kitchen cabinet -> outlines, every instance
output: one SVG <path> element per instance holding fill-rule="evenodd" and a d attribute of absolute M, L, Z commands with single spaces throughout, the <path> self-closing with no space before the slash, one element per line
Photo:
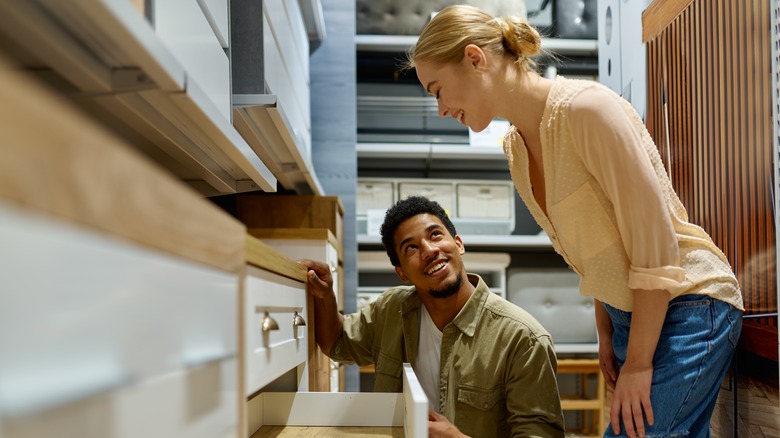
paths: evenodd
<path fill-rule="evenodd" d="M 7 63 L 0 60 L 0 126 L 5 136 L 0 170 L 0 334 L 0 435 L 9 438 L 49 436 L 82 437 L 166 436 L 171 437 L 237 437 L 238 420 L 238 333 L 235 325 L 240 273 L 243 268 L 245 227 L 175 179 L 51 91 Z M 39 129 L 43 119 L 47 129 Z"/>
<path fill-rule="evenodd" d="M 261 2 L 263 10 L 257 20 L 247 24 L 263 31 L 263 19 L 275 26 L 274 38 L 284 38 L 285 46 L 277 58 L 264 58 L 256 53 L 241 58 L 241 44 L 235 47 L 233 35 L 229 34 L 230 5 L 240 6 L 240 1 L 214 0 L 154 0 L 145 2 L 122 0 L 34 0 L 0 3 L 0 51 L 11 58 L 16 67 L 44 82 L 62 96 L 68 98 L 92 118 L 205 196 L 261 190 L 275 193 L 278 184 L 305 193 L 321 193 L 308 152 L 310 140 L 310 113 L 308 109 L 308 39 L 303 17 L 313 15 L 301 10 L 297 2 Z M 266 122 L 248 124 L 240 115 L 248 103 L 236 103 L 233 73 L 243 71 L 249 63 L 273 71 L 282 57 L 295 57 L 296 63 L 275 73 L 274 100 L 267 111 L 272 115 Z M 291 183 L 290 163 L 285 155 L 267 154 L 267 150 L 286 150 L 291 147 L 305 152 L 303 157 L 293 162 L 298 179 Z M 319 8 L 319 1 L 301 2 L 306 7 Z M 281 23 L 288 23 L 294 34 L 278 34 L 287 27 Z M 270 49 L 274 40 L 266 38 Z"/>

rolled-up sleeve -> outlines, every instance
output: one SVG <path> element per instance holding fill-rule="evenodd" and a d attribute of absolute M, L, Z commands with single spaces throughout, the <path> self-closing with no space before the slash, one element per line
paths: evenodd
<path fill-rule="evenodd" d="M 657 174 L 645 149 L 641 129 L 616 96 L 605 90 L 594 87 L 582 91 L 573 99 L 567 115 L 571 128 L 572 141 L 585 166 L 598 182 L 613 205 L 618 228 L 625 251 L 630 261 L 628 287 L 632 289 L 666 290 L 671 292 L 680 287 L 685 277 L 685 270 L 680 267 L 680 254 L 678 241 Z"/>

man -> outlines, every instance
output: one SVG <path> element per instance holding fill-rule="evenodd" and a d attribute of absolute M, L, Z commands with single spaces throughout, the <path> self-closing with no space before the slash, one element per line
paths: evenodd
<path fill-rule="evenodd" d="M 323 351 L 336 361 L 362 365 L 375 364 L 375 392 L 400 392 L 402 388 L 402 363 L 410 362 L 430 402 L 429 436 L 520 437 L 563 437 L 563 420 L 556 378 L 557 363 L 550 335 L 530 314 L 492 293 L 479 276 L 467 273 L 462 260 L 465 248 L 452 223 L 439 204 L 423 197 L 411 197 L 399 202 L 387 212 L 381 230 L 383 244 L 399 278 L 412 286 L 393 287 L 381 294 L 377 300 L 359 313 L 343 316 L 338 312 L 328 265 L 308 260 L 301 261 L 308 269 L 308 289 L 314 298 L 316 341 Z"/>

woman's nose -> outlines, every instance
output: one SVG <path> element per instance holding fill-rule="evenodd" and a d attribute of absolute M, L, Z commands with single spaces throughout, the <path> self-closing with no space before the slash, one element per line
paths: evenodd
<path fill-rule="evenodd" d="M 441 117 L 445 117 L 447 116 L 449 112 L 447 107 L 440 102 L 442 101 L 437 100 L 438 110 L 438 115 Z"/>

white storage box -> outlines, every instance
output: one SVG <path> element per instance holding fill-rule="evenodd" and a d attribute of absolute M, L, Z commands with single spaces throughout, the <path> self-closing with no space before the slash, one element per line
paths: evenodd
<path fill-rule="evenodd" d="M 508 219 L 513 216 L 514 207 L 512 187 L 506 184 L 466 184 L 462 183 L 457 185 L 457 192 L 458 218 L 481 218 Z"/>
<path fill-rule="evenodd" d="M 395 204 L 395 182 L 388 180 L 378 180 L 360 179 L 357 184 L 357 190 L 356 209 L 358 215 L 365 215 L 368 210 L 386 210 Z"/>
<path fill-rule="evenodd" d="M 385 211 L 395 204 L 395 200 L 396 186 L 394 180 L 382 179 L 367 179 L 363 178 L 358 180 L 357 187 L 356 209 L 357 211 L 357 233 L 364 235 L 368 234 L 368 218 L 369 212 L 374 212 Z"/>
<path fill-rule="evenodd" d="M 413 181 L 402 181 L 398 183 L 399 193 L 399 201 L 408 197 L 416 195 L 423 196 L 431 200 L 438 202 L 445 211 L 453 218 L 455 212 L 454 205 L 454 188 L 452 183 L 446 181 L 426 180 L 417 180 Z"/>

